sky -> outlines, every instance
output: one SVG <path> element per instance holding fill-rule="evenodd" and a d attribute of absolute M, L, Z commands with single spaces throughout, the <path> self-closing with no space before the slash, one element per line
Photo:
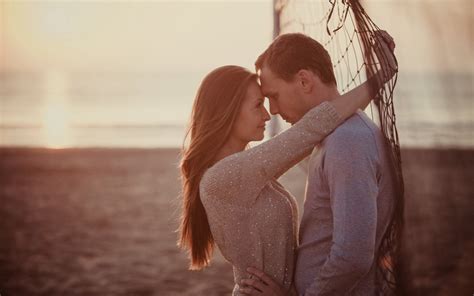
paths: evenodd
<path fill-rule="evenodd" d="M 46 67 L 66 69 L 123 69 L 153 71 L 199 71 L 225 64 L 239 64 L 251 68 L 256 55 L 268 45 L 272 38 L 272 0 L 236 1 L 112 1 L 89 1 L 69 0 L 45 1 L 1 0 L 0 4 L 1 16 L 1 47 L 2 69 L 42 69 Z M 387 29 L 402 45 L 397 50 L 402 68 L 412 71 L 468 71 L 474 67 L 474 49 L 473 0 L 418 0 L 414 1 L 374 0 L 363 1 L 373 20 L 382 28 Z"/>
<path fill-rule="evenodd" d="M 400 65 L 400 69 L 405 69 L 412 72 L 439 72 L 443 71 L 458 72 L 472 72 L 474 68 L 474 0 L 374 0 L 365 2 L 367 12 L 379 27 L 388 31 L 394 38 L 398 45 L 396 52 Z"/>
<path fill-rule="evenodd" d="M 225 64 L 237 64 L 251 67 L 258 53 L 270 43 L 272 38 L 272 1 L 143 1 L 139 2 L 127 1 L 122 2 L 108 1 L 20 1 L 2 0 L 0 4 L 2 25 L 1 31 L 3 68 L 9 70 L 54 68 L 67 69 L 87 69 L 108 70 L 121 69 L 141 71 L 199 71 Z"/>

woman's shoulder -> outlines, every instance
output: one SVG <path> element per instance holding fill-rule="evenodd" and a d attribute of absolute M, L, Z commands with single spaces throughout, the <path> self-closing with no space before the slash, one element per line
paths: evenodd
<path fill-rule="evenodd" d="M 200 188 L 201 194 L 208 195 L 212 195 L 220 193 L 229 191 L 229 186 L 233 186 L 236 181 L 235 178 L 235 171 L 238 165 L 236 160 L 238 159 L 239 155 L 237 153 L 221 159 L 212 166 L 206 170 L 201 179 L 200 184 Z"/>

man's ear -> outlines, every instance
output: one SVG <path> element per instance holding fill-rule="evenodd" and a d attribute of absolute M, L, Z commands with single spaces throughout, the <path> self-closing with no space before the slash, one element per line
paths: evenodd
<path fill-rule="evenodd" d="M 311 71 L 304 69 L 302 69 L 297 72 L 296 77 L 297 81 L 299 85 L 302 89 L 304 93 L 311 93 L 314 86 L 314 75 Z"/>

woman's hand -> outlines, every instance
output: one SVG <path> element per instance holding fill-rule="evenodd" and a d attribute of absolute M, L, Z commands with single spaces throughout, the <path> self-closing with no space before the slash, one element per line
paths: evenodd
<path fill-rule="evenodd" d="M 262 271 L 251 267 L 247 268 L 247 272 L 256 277 L 252 279 L 245 279 L 241 281 L 241 287 L 239 291 L 242 294 L 247 295 L 270 296 L 283 296 L 288 295 L 284 288 L 274 281 L 267 275 Z"/>
<path fill-rule="evenodd" d="M 398 67 L 397 62 L 394 55 L 395 43 L 393 39 L 387 32 L 383 30 L 375 31 L 375 36 L 374 51 L 380 64 L 381 69 L 376 74 L 380 80 L 380 88 L 383 83 L 388 82 L 398 71 Z"/>

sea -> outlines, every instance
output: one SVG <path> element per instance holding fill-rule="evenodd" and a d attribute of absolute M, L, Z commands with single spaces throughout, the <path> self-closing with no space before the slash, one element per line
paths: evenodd
<path fill-rule="evenodd" d="M 72 71 L 49 70 L 33 72 L 0 72 L 0 147 L 18 147 L 81 148 L 86 147 L 139 148 L 182 147 L 195 95 L 201 81 L 206 73 L 198 71 L 188 72 Z M 473 149 L 474 145 L 474 92 L 473 73 L 424 73 L 400 72 L 394 94 L 396 122 L 401 146 L 427 148 L 432 147 Z"/>

